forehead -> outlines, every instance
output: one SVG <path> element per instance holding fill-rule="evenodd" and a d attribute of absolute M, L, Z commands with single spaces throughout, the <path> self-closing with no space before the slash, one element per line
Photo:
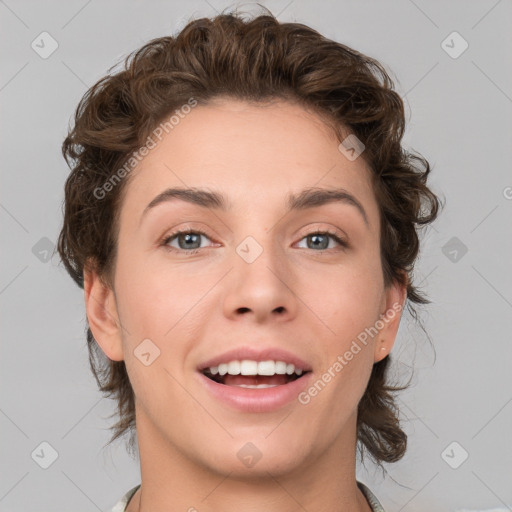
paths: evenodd
<path fill-rule="evenodd" d="M 263 104 L 254 104 L 232 99 L 217 99 L 211 103 L 194 107 L 166 132 L 142 160 L 132 172 L 125 194 L 124 202 L 121 217 L 133 214 L 140 217 L 147 204 L 158 194 L 169 187 L 200 187 L 220 191 L 229 198 L 230 205 L 259 210 L 281 204 L 288 195 L 309 187 L 344 188 L 364 203 L 370 219 L 378 214 L 372 190 L 369 170 L 362 157 L 350 162 L 338 149 L 339 142 L 331 128 L 317 115 L 295 104 L 279 101 Z"/>

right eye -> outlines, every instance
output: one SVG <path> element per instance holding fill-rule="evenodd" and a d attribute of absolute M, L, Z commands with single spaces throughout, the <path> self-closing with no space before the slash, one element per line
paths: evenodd
<path fill-rule="evenodd" d="M 181 231 L 177 231 L 165 237 L 160 244 L 173 251 L 182 251 L 189 254 L 194 254 L 204 247 L 200 247 L 201 243 L 201 237 L 210 238 L 203 231 L 197 230 L 185 230 Z M 168 245 L 173 241 L 177 241 L 179 247 Z"/>

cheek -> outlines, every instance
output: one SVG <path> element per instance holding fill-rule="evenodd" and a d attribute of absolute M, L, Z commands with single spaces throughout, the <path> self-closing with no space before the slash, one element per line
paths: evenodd
<path fill-rule="evenodd" d="M 371 257 L 362 256 L 358 261 L 352 260 L 350 264 L 327 270 L 324 274 L 317 274 L 315 281 L 315 292 L 309 296 L 308 306 L 316 312 L 321 321 L 318 332 L 323 332 L 322 341 L 323 345 L 322 368 L 319 376 L 318 389 L 329 388 L 326 393 L 321 392 L 322 397 L 317 405 L 333 411 L 338 411 L 340 421 L 344 421 L 346 413 L 336 408 L 335 404 L 345 404 L 348 411 L 356 406 L 363 394 L 371 374 L 374 360 L 374 350 L 375 338 L 371 329 L 379 317 L 383 288 L 382 273 L 379 259 L 376 263 Z"/>
<path fill-rule="evenodd" d="M 207 317 L 216 306 L 212 301 L 213 294 L 208 294 L 218 280 L 218 276 L 197 272 L 185 271 L 174 265 L 173 269 L 165 258 L 149 258 L 144 261 L 142 256 L 138 259 L 134 257 L 119 262 L 117 280 L 118 311 L 123 327 L 122 334 L 125 360 L 134 388 L 140 383 L 139 389 L 143 393 L 145 383 L 144 376 L 150 373 L 137 358 L 137 354 L 143 349 L 141 343 L 147 343 L 149 352 L 154 350 L 159 356 L 149 368 L 162 366 L 174 374 L 184 372 L 183 365 L 196 339 L 200 339 Z M 147 385 L 155 387 L 158 380 L 154 377 Z M 164 376 L 163 386 L 168 387 L 169 383 Z M 149 339 L 156 347 L 145 341 Z"/>
<path fill-rule="evenodd" d="M 191 275 L 186 276 L 179 268 L 170 269 L 164 257 L 149 257 L 141 251 L 139 255 L 134 251 L 130 257 L 120 257 L 116 270 L 116 284 L 118 303 L 118 309 L 121 317 L 130 326 L 128 330 L 147 337 L 163 338 L 167 332 L 178 320 L 184 316 L 193 303 L 194 298 L 200 296 L 201 290 L 196 279 Z M 195 282 L 191 287 L 191 280 Z"/>
<path fill-rule="evenodd" d="M 380 262 L 375 262 L 367 258 L 361 258 L 361 260 L 334 267 L 326 268 L 324 272 L 316 272 L 313 288 L 309 279 L 301 280 L 304 298 L 307 304 L 323 322 L 326 333 L 330 332 L 335 340 L 340 343 L 339 350 L 352 339 L 357 337 L 359 333 L 374 323 L 379 316 L 384 287 Z"/>

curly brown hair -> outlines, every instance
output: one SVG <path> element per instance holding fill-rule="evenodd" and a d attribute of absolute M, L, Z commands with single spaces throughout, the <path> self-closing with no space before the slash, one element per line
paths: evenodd
<path fill-rule="evenodd" d="M 75 112 L 74 125 L 63 142 L 62 151 L 71 171 L 65 185 L 64 222 L 58 241 L 58 250 L 66 269 L 77 284 L 83 289 L 85 269 L 94 268 L 105 284 L 111 287 L 116 255 L 120 208 L 130 175 L 98 199 L 97 193 L 144 143 L 151 132 L 167 116 L 193 97 L 201 105 L 216 97 L 225 96 L 252 102 L 279 99 L 294 102 L 314 111 L 330 124 L 341 142 L 341 129 L 349 129 L 366 146 L 362 156 L 370 169 L 381 218 L 381 261 L 385 285 L 397 282 L 406 287 L 408 310 L 418 319 L 412 303 L 425 304 L 430 302 L 412 283 L 412 270 L 419 251 L 419 228 L 434 221 L 442 204 L 426 183 L 431 168 L 427 160 L 403 149 L 401 143 L 405 127 L 403 102 L 387 72 L 379 62 L 344 45 L 326 38 L 308 26 L 297 23 L 281 23 L 266 9 L 263 14 L 247 19 L 235 12 L 190 21 L 178 35 L 154 39 L 127 57 L 121 69 L 107 74 L 86 92 Z M 375 462 L 395 462 L 404 455 L 408 438 L 401 428 L 394 393 L 408 386 L 396 387 L 389 384 L 387 374 L 390 355 L 374 365 L 367 387 L 358 407 L 357 434 L 361 456 L 365 447 Z M 119 421 L 112 426 L 113 434 L 109 444 L 129 430 L 132 435 L 128 447 L 133 449 L 136 434 L 134 393 L 123 361 L 111 361 L 100 349 L 87 323 L 87 339 L 90 365 L 101 392 L 117 401 Z"/>

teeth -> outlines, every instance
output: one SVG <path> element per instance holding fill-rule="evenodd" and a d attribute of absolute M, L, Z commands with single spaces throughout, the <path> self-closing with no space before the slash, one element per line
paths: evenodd
<path fill-rule="evenodd" d="M 263 361 L 258 363 L 258 367 L 257 370 L 259 375 L 265 375 L 270 376 L 275 374 L 275 365 L 274 361 L 270 360 L 268 361 Z"/>
<path fill-rule="evenodd" d="M 210 367 L 206 369 L 213 375 L 219 374 L 219 375 L 223 376 L 227 374 L 232 375 L 260 375 L 265 376 L 282 375 L 286 374 L 291 375 L 294 373 L 299 376 L 303 373 L 302 369 L 297 368 L 297 370 L 293 364 L 287 364 L 286 362 L 269 360 L 260 362 L 249 360 L 244 360 L 240 361 L 231 361 L 227 363 L 222 363 L 215 367 Z"/>
<path fill-rule="evenodd" d="M 227 372 L 231 375 L 239 375 L 241 372 L 241 366 L 239 361 L 233 361 L 229 363 L 228 362 L 228 367 Z"/>
<path fill-rule="evenodd" d="M 275 365 L 275 373 L 279 375 L 284 375 L 286 372 L 286 367 L 287 367 L 286 363 L 285 363 L 281 361 L 277 361 Z"/>
<path fill-rule="evenodd" d="M 258 372 L 258 363 L 255 361 L 245 360 L 241 360 L 240 365 L 241 375 L 256 375 Z"/>
<path fill-rule="evenodd" d="M 269 384 L 250 385 L 242 384 L 237 384 L 239 385 L 235 385 L 235 387 L 241 387 L 245 388 L 258 389 L 275 387 L 278 385 L 276 384 L 273 385 Z"/>

